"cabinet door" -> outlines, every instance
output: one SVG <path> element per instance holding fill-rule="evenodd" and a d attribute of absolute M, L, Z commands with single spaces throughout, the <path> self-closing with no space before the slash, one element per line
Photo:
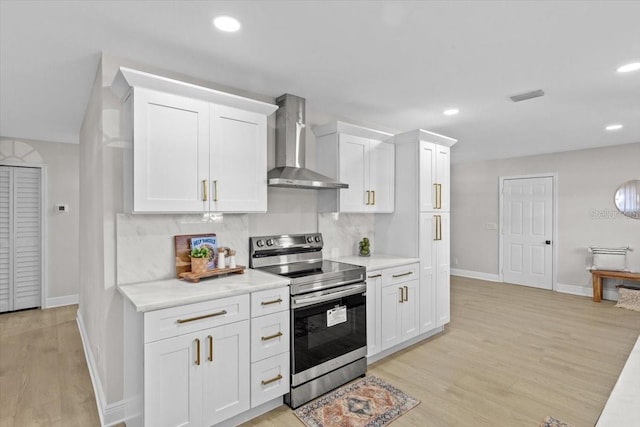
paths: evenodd
<path fill-rule="evenodd" d="M 202 372 L 205 360 L 202 353 L 204 341 L 198 332 L 145 344 L 144 369 L 144 413 L 145 425 L 162 427 L 189 426 L 202 426 L 202 389 L 203 381 Z M 201 346 L 200 365 L 197 364 L 198 357 L 196 351 L 198 338 Z"/>
<path fill-rule="evenodd" d="M 438 197 L 440 201 L 439 210 L 448 212 L 450 209 L 450 148 L 444 146 L 436 145 L 435 172 L 435 183 L 439 185 L 438 190 L 439 192 Z"/>
<path fill-rule="evenodd" d="M 403 303 L 400 304 L 401 316 L 401 336 L 403 341 L 418 335 L 420 330 L 419 313 L 419 280 L 412 280 L 403 283 L 401 286 L 404 290 L 405 297 Z"/>
<path fill-rule="evenodd" d="M 267 212 L 267 156 L 266 119 L 264 115 L 212 104 L 211 109 L 211 140 L 210 161 L 211 167 L 210 174 L 211 210 L 229 212 Z"/>
<path fill-rule="evenodd" d="M 436 174 L 435 170 L 436 162 L 436 144 L 420 141 L 419 146 L 420 165 L 419 177 L 420 181 L 419 186 L 420 211 L 424 212 L 433 211 L 435 206 L 436 182 Z"/>
<path fill-rule="evenodd" d="M 402 291 L 399 285 L 390 285 L 382 288 L 381 295 L 381 313 L 380 335 L 381 339 L 380 343 L 382 351 L 401 342 L 401 315 L 400 311 L 401 307 Z"/>
<path fill-rule="evenodd" d="M 134 189 L 133 194 L 133 211 L 138 212 L 201 212 L 208 209 L 208 204 L 203 201 L 203 181 L 209 178 L 209 104 L 205 102 L 140 88 L 134 88 L 134 113 L 133 176 Z"/>
<path fill-rule="evenodd" d="M 437 241 L 436 250 L 436 309 L 437 327 L 442 326 L 450 322 L 450 224 L 449 219 L 450 217 L 448 213 L 440 214 L 440 235 L 441 239 Z"/>
<path fill-rule="evenodd" d="M 369 159 L 370 166 L 369 175 L 369 184 L 367 190 L 371 191 L 371 202 L 368 211 L 379 213 L 390 213 L 394 211 L 395 195 L 395 146 L 391 143 L 370 140 Z"/>
<path fill-rule="evenodd" d="M 421 270 L 420 275 L 420 333 L 428 332 L 436 327 L 436 277 L 437 273 L 436 268 L 436 241 L 434 241 L 436 234 L 436 223 L 434 214 L 428 213 L 420 213 L 419 233 L 420 237 L 420 266 Z"/>
<path fill-rule="evenodd" d="M 369 144 L 369 139 L 345 134 L 341 134 L 339 144 L 339 176 L 341 181 L 349 185 L 349 189 L 340 189 L 339 211 L 344 212 L 363 212 L 367 203 L 367 195 L 366 191 L 369 190 L 366 186 L 369 174 L 368 150 Z"/>
<path fill-rule="evenodd" d="M 381 314 L 382 275 L 380 271 L 368 271 L 366 280 L 367 284 L 367 294 L 366 298 L 367 310 L 366 314 L 367 318 L 367 357 L 370 357 L 380 352 Z"/>
<path fill-rule="evenodd" d="M 218 327 L 200 333 L 204 342 L 202 346 L 203 385 L 202 392 L 204 426 L 210 426 L 250 409 L 250 371 L 249 320 L 231 324 Z"/>

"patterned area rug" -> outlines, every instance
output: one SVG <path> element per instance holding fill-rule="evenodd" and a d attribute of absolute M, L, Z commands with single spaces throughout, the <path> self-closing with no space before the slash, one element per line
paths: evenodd
<path fill-rule="evenodd" d="M 572 427 L 571 425 L 559 420 L 549 416 L 547 416 L 544 421 L 540 424 L 540 427 Z"/>
<path fill-rule="evenodd" d="M 408 395 L 382 380 L 374 376 L 369 376 L 342 387 L 301 407 L 294 411 L 295 415 L 308 427 L 378 427 L 387 425 L 419 404 L 419 400 Z"/>

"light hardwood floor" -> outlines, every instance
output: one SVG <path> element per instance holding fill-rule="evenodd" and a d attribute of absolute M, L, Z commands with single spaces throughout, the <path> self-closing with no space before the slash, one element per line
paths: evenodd
<path fill-rule="evenodd" d="M 452 277 L 452 321 L 443 334 L 393 355 L 369 367 L 369 373 L 380 377 L 421 400 L 421 404 L 394 422 L 394 426 L 438 427 L 443 426 L 536 427 L 547 414 L 581 427 L 593 426 L 640 331 L 640 313 L 615 308 L 613 302 L 594 303 L 588 298 L 517 286 Z M 55 309 L 27 311 L 0 315 L 0 427 L 63 426 L 99 427 L 95 401 L 75 319 L 77 307 L 69 306 Z M 249 422 L 245 426 L 302 426 L 290 410 L 284 406 Z"/>
<path fill-rule="evenodd" d="M 369 366 L 369 373 L 379 377 L 421 400 L 421 404 L 394 422 L 394 426 L 438 427 L 449 426 L 536 427 L 548 414 L 579 427 L 588 427 L 594 425 L 640 332 L 640 313 L 616 308 L 613 302 L 594 303 L 589 298 L 512 285 L 452 277 L 452 320 L 443 333 Z M 245 426 L 300 426 L 290 409 L 282 407 L 249 422 Z"/>

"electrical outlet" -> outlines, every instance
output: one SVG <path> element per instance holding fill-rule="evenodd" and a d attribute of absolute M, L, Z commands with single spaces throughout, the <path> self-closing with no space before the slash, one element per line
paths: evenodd
<path fill-rule="evenodd" d="M 458 265 L 458 258 L 456 257 L 454 257 L 453 263 L 454 265 Z"/>

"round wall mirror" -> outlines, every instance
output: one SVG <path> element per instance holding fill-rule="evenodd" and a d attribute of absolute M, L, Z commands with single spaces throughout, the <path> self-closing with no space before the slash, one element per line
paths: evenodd
<path fill-rule="evenodd" d="M 614 197 L 614 202 L 618 210 L 624 215 L 631 218 L 640 220 L 640 180 L 631 180 L 622 184 L 617 190 Z"/>

